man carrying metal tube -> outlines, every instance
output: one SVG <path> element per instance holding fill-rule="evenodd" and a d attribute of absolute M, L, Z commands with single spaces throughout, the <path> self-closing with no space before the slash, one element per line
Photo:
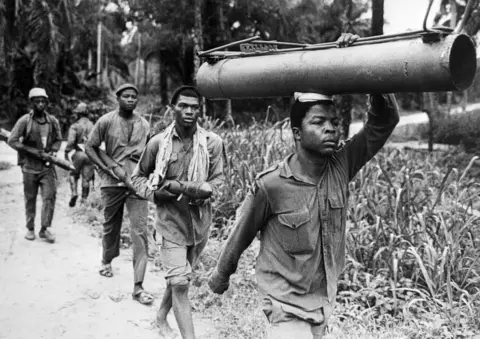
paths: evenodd
<path fill-rule="evenodd" d="M 127 173 L 131 174 L 148 139 L 149 133 L 149 124 L 144 118 L 134 113 L 137 103 L 138 90 L 133 84 L 124 84 L 118 88 L 116 92 L 119 108 L 100 117 L 89 136 L 86 145 L 86 153 L 99 168 L 102 181 L 101 190 L 102 199 L 104 204 L 104 215 L 105 219 L 102 243 L 103 251 L 100 275 L 107 277 L 113 277 L 111 262 L 120 254 L 120 237 L 124 207 L 127 207 L 130 222 L 133 253 L 134 283 L 133 299 L 148 306 L 154 299 L 152 295 L 144 290 L 143 285 L 148 259 L 148 201 L 140 198 L 132 193 L 107 165 L 99 157 L 99 147 L 103 141 L 105 145 L 105 153 L 119 166 Z"/>
<path fill-rule="evenodd" d="M 195 339 L 190 303 L 188 297 L 189 284 L 195 264 L 206 245 L 212 220 L 211 195 L 215 196 L 217 190 L 223 179 L 224 149 L 222 139 L 217 135 L 200 127 L 197 123 L 201 106 L 201 96 L 194 87 L 182 86 L 175 91 L 171 100 L 171 107 L 175 113 L 175 121 L 162 132 L 153 137 L 148 143 L 132 176 L 132 182 L 138 194 L 157 204 L 157 233 L 162 236 L 161 253 L 162 262 L 166 272 L 167 286 L 157 316 L 157 324 L 163 336 L 169 339 L 172 331 L 167 321 L 167 316 L 172 307 L 183 339 Z"/>
<path fill-rule="evenodd" d="M 85 143 L 94 126 L 88 117 L 89 112 L 85 103 L 79 103 L 73 112 L 79 116 L 78 121 L 71 125 L 68 134 L 68 139 L 65 151 L 65 159 L 69 160 L 69 153 L 74 150 L 71 161 L 76 170 L 70 173 L 69 180 L 71 191 L 71 198 L 69 204 L 70 207 L 74 207 L 78 197 L 77 187 L 80 176 L 82 180 L 82 203 L 88 197 L 90 190 L 93 186 L 94 172 L 94 165 L 85 152 Z"/>
<path fill-rule="evenodd" d="M 241 255 L 260 231 L 261 246 L 256 265 L 256 273 L 262 308 L 267 320 L 268 339 L 297 338 L 322 339 L 335 304 L 338 278 L 344 267 L 345 255 L 345 235 L 348 183 L 365 164 L 382 148 L 399 120 L 398 110 L 394 95 L 370 95 L 371 108 L 368 114 L 368 120 L 363 129 L 340 146 L 340 123 L 336 108 L 331 97 L 315 93 L 295 93 L 295 100 L 290 113 L 291 125 L 296 151 L 281 162 L 257 176 L 255 187 L 248 195 L 239 210 L 236 224 L 223 249 L 216 267 L 209 280 L 209 286 L 216 293 L 222 293 L 228 289 L 230 275 L 234 273 Z M 338 41 L 339 46 L 348 46 L 359 37 L 345 33 Z"/>

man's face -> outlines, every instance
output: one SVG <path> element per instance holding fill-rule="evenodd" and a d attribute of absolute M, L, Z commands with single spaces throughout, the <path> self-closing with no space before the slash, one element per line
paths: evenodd
<path fill-rule="evenodd" d="M 302 121 L 301 128 L 294 128 L 293 130 L 295 139 L 299 142 L 299 146 L 310 152 L 316 153 L 323 156 L 331 156 L 335 151 L 337 149 L 340 137 L 340 122 L 335 107 L 331 106 L 318 104 L 311 107 Z"/>
<path fill-rule="evenodd" d="M 128 111 L 132 111 L 134 110 L 136 106 L 138 101 L 137 97 L 137 93 L 135 90 L 131 89 L 126 89 L 122 91 L 118 97 L 118 100 L 120 108 Z"/>
<path fill-rule="evenodd" d="M 47 103 L 46 99 L 43 97 L 34 97 L 31 99 L 34 111 L 38 113 L 42 113 L 45 110 Z"/>
<path fill-rule="evenodd" d="M 200 110 L 200 104 L 198 98 L 179 95 L 177 102 L 173 108 L 175 112 L 176 123 L 183 127 L 187 128 L 195 125 L 198 119 L 199 114 Z"/>

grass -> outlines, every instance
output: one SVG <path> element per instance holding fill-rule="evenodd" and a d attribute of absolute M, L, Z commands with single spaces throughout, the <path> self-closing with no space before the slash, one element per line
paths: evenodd
<path fill-rule="evenodd" d="M 401 151 L 387 147 L 362 169 L 350 184 L 346 267 L 340 278 L 336 310 L 329 327 L 327 338 L 480 338 L 477 333 L 480 326 L 480 219 L 476 214 L 480 201 L 480 187 L 475 159 L 456 150 L 431 154 L 409 150 Z M 253 184 L 256 174 L 282 159 L 292 150 L 291 135 L 285 121 L 274 125 L 255 123 L 248 128 L 226 129 L 208 120 L 205 127 L 215 130 L 224 139 L 229 157 L 225 183 L 216 202 L 212 238 L 201 258 L 190 294 L 194 311 L 210 317 L 218 330 L 218 338 L 262 338 L 264 334 L 263 316 L 258 307 L 254 270 L 258 244 L 257 240 L 243 255 L 236 274 L 232 276 L 230 289 L 222 297 L 209 292 L 206 282 L 220 252 L 225 239 L 233 227 L 236 210 Z M 90 218 L 93 223 L 99 222 L 101 206 L 99 197 L 96 192 L 80 212 L 84 218 Z M 149 219 L 153 225 L 154 208 Z"/>

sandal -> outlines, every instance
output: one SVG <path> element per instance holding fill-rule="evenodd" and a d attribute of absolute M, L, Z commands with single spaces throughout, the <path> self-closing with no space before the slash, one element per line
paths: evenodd
<path fill-rule="evenodd" d="M 143 290 L 136 294 L 132 294 L 132 298 L 140 303 L 144 305 L 149 305 L 154 302 L 154 297 L 150 294 Z"/>
<path fill-rule="evenodd" d="M 113 277 L 113 274 L 111 264 L 103 264 L 101 269 L 99 270 L 99 274 L 105 277 Z"/>

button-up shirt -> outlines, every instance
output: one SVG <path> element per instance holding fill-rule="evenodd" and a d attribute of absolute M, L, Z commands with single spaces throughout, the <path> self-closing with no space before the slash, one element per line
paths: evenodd
<path fill-rule="evenodd" d="M 34 116 L 33 111 L 21 117 L 17 122 L 14 127 L 9 138 L 8 143 L 14 149 L 19 150 L 18 154 L 18 164 L 22 166 L 22 171 L 28 173 L 41 173 L 51 168 L 45 162 L 29 155 L 19 149 L 22 144 L 46 152 L 57 152 L 61 145 L 62 139 L 60 126 L 58 120 L 52 115 L 45 113 L 45 118 L 43 122 L 39 122 Z"/>
<path fill-rule="evenodd" d="M 93 123 L 86 117 L 82 117 L 75 123 L 70 127 L 68 134 L 68 138 L 66 147 L 65 152 L 67 153 L 74 149 L 78 151 L 84 151 L 84 145 L 89 135 L 93 129 Z"/>
<path fill-rule="evenodd" d="M 169 241 L 181 245 L 191 246 L 200 243 L 207 237 L 212 220 L 212 212 L 210 198 L 204 202 L 202 208 L 204 212 L 200 214 L 199 206 L 190 204 L 190 198 L 183 196 L 179 201 L 175 199 L 157 205 L 157 218 L 156 222 L 157 228 L 162 236 Z M 156 204 L 154 192 L 148 188 L 147 182 L 149 177 L 155 169 L 157 154 L 163 145 L 164 139 L 163 132 L 150 139 L 132 176 L 132 182 L 137 194 Z M 187 173 L 190 162 L 193 156 L 193 147 L 189 145 L 185 146 L 175 129 L 172 138 L 172 151 L 169 161 L 165 179 L 187 181 Z M 218 187 L 223 181 L 224 148 L 222 139 L 213 132 L 207 131 L 207 146 L 209 157 L 209 162 L 207 182 L 212 186 L 213 192 L 212 197 L 215 197 Z"/>
<path fill-rule="evenodd" d="M 149 133 L 149 123 L 142 117 L 134 113 L 132 118 L 127 120 L 120 116 L 117 110 L 104 115 L 98 120 L 88 138 L 87 145 L 94 147 L 100 147 L 101 143 L 105 142 L 105 153 L 121 166 L 129 176 L 132 173 L 148 139 Z M 101 187 L 117 187 L 125 186 L 124 183 L 100 171 L 99 171 L 102 181 Z"/>
<path fill-rule="evenodd" d="M 292 312 L 303 318 L 315 321 L 321 318 L 324 309 L 331 310 L 334 306 L 338 278 L 344 267 L 345 259 L 345 246 L 347 199 L 348 182 L 352 179 L 362 166 L 380 150 L 392 132 L 399 119 L 397 106 L 393 95 L 372 96 L 372 108 L 364 128 L 326 160 L 326 167 L 318 184 L 301 180 L 302 175 L 293 171 L 292 163 L 296 158 L 291 155 L 282 162 L 257 176 L 255 189 L 248 196 L 240 208 L 234 229 L 225 245 L 211 280 L 211 285 L 216 286 L 227 283 L 230 275 L 235 272 L 240 255 L 250 245 L 259 230 L 261 244 L 256 266 L 256 274 L 260 295 L 276 299 Z"/>

